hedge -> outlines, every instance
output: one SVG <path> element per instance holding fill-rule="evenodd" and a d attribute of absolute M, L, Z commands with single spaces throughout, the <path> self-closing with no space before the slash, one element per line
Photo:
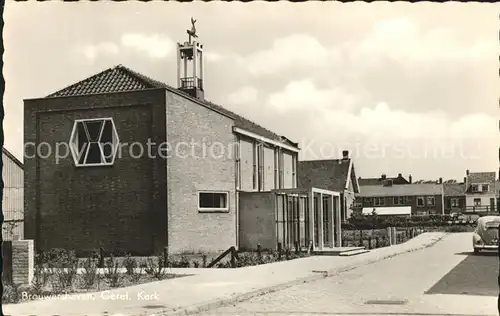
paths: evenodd
<path fill-rule="evenodd" d="M 389 217 L 373 215 L 355 215 L 349 219 L 347 223 L 342 224 L 342 229 L 381 229 L 389 227 L 433 227 L 455 225 L 473 225 L 477 221 L 471 220 L 458 220 L 448 215 L 429 215 L 423 216 L 401 217 L 393 216 Z"/>

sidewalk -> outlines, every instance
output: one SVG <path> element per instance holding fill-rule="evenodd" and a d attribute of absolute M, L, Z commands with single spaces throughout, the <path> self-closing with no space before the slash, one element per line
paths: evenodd
<path fill-rule="evenodd" d="M 39 300 L 25 303 L 4 305 L 3 310 L 6 315 L 36 315 L 44 316 L 61 315 L 70 316 L 74 315 L 99 316 L 106 314 L 107 316 L 184 315 L 205 310 L 281 289 L 297 284 L 316 280 L 334 274 L 410 251 L 414 251 L 434 244 L 447 235 L 443 233 L 425 233 L 403 244 L 374 250 L 368 253 L 350 257 L 328 256 L 316 256 L 264 265 L 233 269 L 170 269 L 172 273 L 197 274 L 191 276 L 139 285 L 105 292 L 94 293 L 90 296 L 71 295 L 65 298 Z"/>

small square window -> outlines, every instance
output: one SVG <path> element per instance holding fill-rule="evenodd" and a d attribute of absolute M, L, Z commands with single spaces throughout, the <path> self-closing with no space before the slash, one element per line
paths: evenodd
<path fill-rule="evenodd" d="M 423 207 L 425 206 L 425 202 L 424 197 L 417 197 L 417 206 L 419 207 Z"/>
<path fill-rule="evenodd" d="M 481 206 L 481 199 L 479 198 L 475 198 L 474 201 L 474 206 Z"/>
<path fill-rule="evenodd" d="M 207 211 L 209 212 L 216 211 L 229 212 L 228 202 L 228 198 L 229 196 L 228 192 L 216 192 L 207 191 L 203 192 L 198 192 L 198 207 L 199 211 Z"/>

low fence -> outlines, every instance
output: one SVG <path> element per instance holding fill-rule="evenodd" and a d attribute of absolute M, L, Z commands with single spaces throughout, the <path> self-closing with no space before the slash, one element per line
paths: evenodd
<path fill-rule="evenodd" d="M 342 230 L 342 247 L 364 247 L 367 249 L 374 249 L 382 247 L 390 246 L 390 245 L 403 243 L 426 231 L 425 229 L 415 228 L 402 228 L 390 227 L 383 229 L 373 229 L 365 230 L 361 229 L 355 230 Z"/>

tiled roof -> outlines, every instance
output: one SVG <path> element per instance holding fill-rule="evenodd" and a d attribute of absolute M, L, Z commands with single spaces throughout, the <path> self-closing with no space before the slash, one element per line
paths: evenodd
<path fill-rule="evenodd" d="M 102 93 L 111 93 L 133 91 L 158 88 L 166 88 L 166 85 L 137 73 L 121 65 L 115 66 L 117 67 L 110 68 L 58 91 L 47 96 L 47 97 L 58 97 L 77 96 Z"/>
<path fill-rule="evenodd" d="M 470 172 L 467 178 L 469 184 L 470 183 L 491 183 L 495 182 L 496 178 L 496 172 Z"/>
<path fill-rule="evenodd" d="M 330 160 L 319 160 L 299 161 L 297 167 L 298 183 L 298 187 L 305 188 L 316 187 L 320 189 L 324 189 L 334 191 L 342 191 L 345 189 L 351 159 L 334 159 Z"/>
<path fill-rule="evenodd" d="M 19 160 L 11 153 L 6 149 L 3 146 L 2 148 L 2 152 L 17 165 L 22 169 L 24 169 L 23 163 Z"/>
<path fill-rule="evenodd" d="M 359 195 L 365 197 L 392 196 L 412 196 L 435 195 L 439 195 L 443 193 L 443 185 L 430 183 L 423 184 L 405 184 L 389 186 L 372 185 L 370 186 L 363 186 Z"/>
<path fill-rule="evenodd" d="M 103 93 L 113 93 L 163 88 L 180 95 L 204 106 L 212 109 L 234 119 L 235 126 L 282 143 L 286 143 L 290 144 L 289 140 L 237 114 L 221 106 L 205 100 L 197 99 L 182 91 L 134 71 L 122 65 L 120 65 L 110 68 L 49 95 L 45 98 L 58 97 L 81 96 L 85 95 Z M 291 142 L 291 145 L 298 147 L 298 144 Z"/>
<path fill-rule="evenodd" d="M 463 196 L 465 195 L 465 191 L 466 189 L 465 184 L 461 183 L 445 183 L 443 184 L 444 194 L 446 196 Z"/>
<path fill-rule="evenodd" d="M 405 179 L 405 178 L 401 176 L 402 177 L 397 176 L 399 177 L 387 177 L 384 179 L 380 177 L 378 178 L 362 178 L 358 179 L 358 182 L 360 186 L 374 185 L 383 185 L 384 181 L 387 180 L 392 180 L 394 184 L 400 185 L 401 184 L 409 184 L 409 181 Z"/>

